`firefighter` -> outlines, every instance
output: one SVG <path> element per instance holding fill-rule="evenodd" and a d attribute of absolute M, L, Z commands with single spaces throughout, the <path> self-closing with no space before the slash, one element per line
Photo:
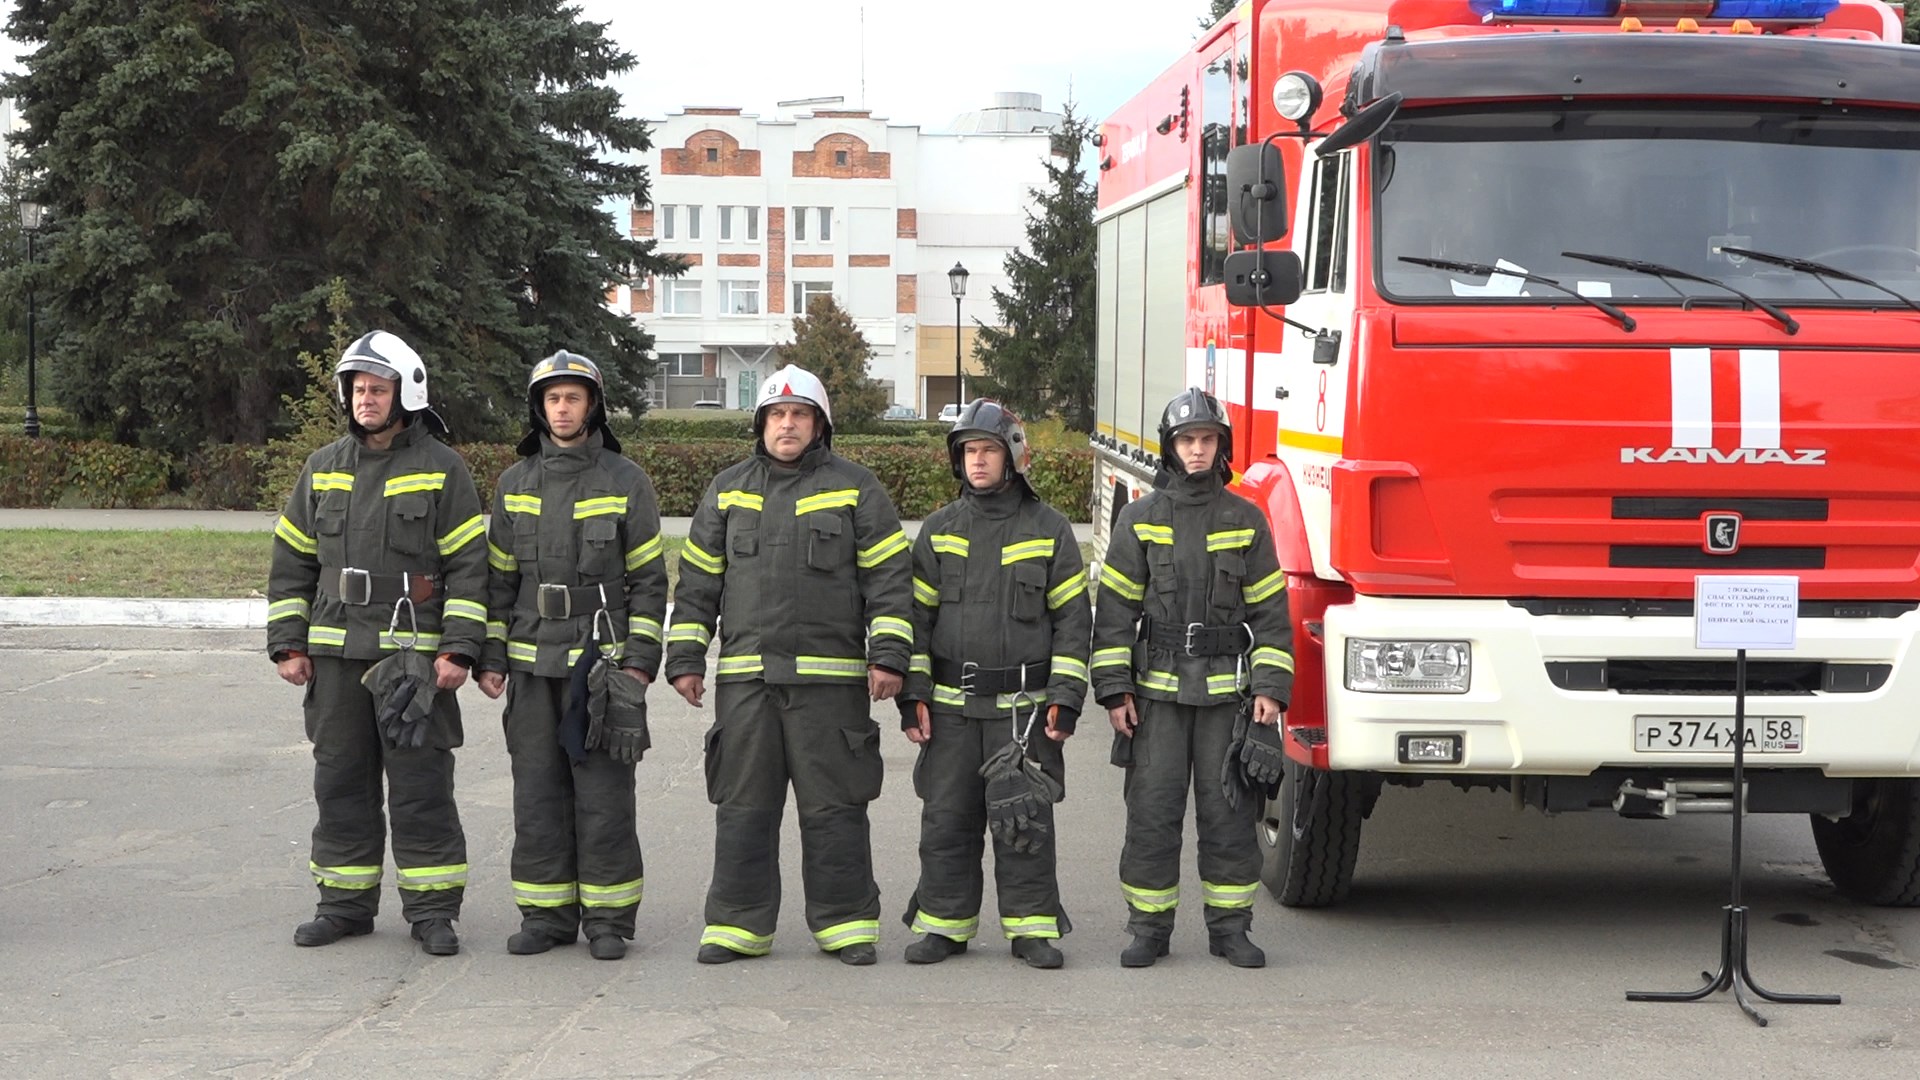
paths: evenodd
<path fill-rule="evenodd" d="M 1064 958 L 1055 941 L 1072 928 L 1059 894 L 1051 802 L 1036 799 L 1030 821 L 990 822 L 986 768 L 1012 741 L 1057 782 L 1064 777 L 1061 743 L 1072 734 L 1086 693 L 1091 619 L 1083 562 L 1071 526 L 1063 515 L 1039 499 L 1028 481 L 1031 452 L 1020 419 L 993 400 L 978 399 L 964 409 L 946 438 L 952 470 L 962 484 L 961 496 L 927 518 L 912 549 L 915 649 L 901 704 L 903 729 L 921 749 L 913 777 L 922 800 L 920 881 L 902 921 L 923 936 L 904 951 L 909 963 L 933 964 L 964 951 L 979 928 L 984 832 L 994 833 L 994 867 L 1001 926 L 1014 954 L 1034 968 L 1059 968 Z"/>
<path fill-rule="evenodd" d="M 435 956 L 459 952 L 456 930 L 468 869 L 465 841 L 454 798 L 454 754 L 464 736 L 455 693 L 482 652 L 486 626 L 486 561 L 481 504 L 464 460 L 436 438 L 447 430 L 429 404 L 426 368 L 417 353 L 395 334 L 374 330 L 348 346 L 335 368 L 334 393 L 348 417 L 349 433 L 310 456 L 277 524 L 269 587 L 268 646 L 281 678 L 305 689 L 305 729 L 313 745 L 318 822 L 313 830 L 310 869 L 319 891 L 316 917 L 295 929 L 296 945 L 320 946 L 371 932 L 378 907 L 387 828 L 381 811 L 383 771 L 403 914 L 424 951 Z M 433 700 L 418 744 L 393 743 L 376 719 L 377 701 L 362 681 L 382 658 L 408 648 L 432 655 Z"/>
<path fill-rule="evenodd" d="M 1128 822 L 1119 871 L 1133 939 L 1120 956 L 1123 967 L 1147 967 L 1166 954 L 1179 898 L 1179 860 L 1188 787 L 1194 794 L 1200 876 L 1211 953 L 1238 967 L 1263 967 L 1265 954 L 1247 938 L 1261 863 L 1253 827 L 1258 800 L 1246 798 L 1231 806 L 1219 780 L 1242 695 L 1250 693 L 1253 722 L 1275 726 L 1289 700 L 1293 669 L 1285 582 L 1264 516 L 1256 506 L 1224 488 L 1230 476 L 1231 430 L 1225 411 L 1211 394 L 1190 388 L 1167 403 L 1158 431 L 1165 483 L 1122 510 L 1102 566 L 1092 657 L 1093 691 L 1116 731 L 1115 760 L 1130 760 L 1124 786 Z"/>
<path fill-rule="evenodd" d="M 715 721 L 704 737 L 708 797 L 717 806 L 714 868 L 697 960 L 719 964 L 770 952 L 779 908 L 778 833 L 790 782 L 798 812 L 807 921 L 817 946 L 853 966 L 875 962 L 880 897 L 872 872 L 867 804 L 880 794 L 883 773 L 878 727 L 868 715 L 868 701 L 889 700 L 899 692 L 912 648 L 910 546 L 885 490 L 867 470 L 834 454 L 829 399 L 818 377 L 791 364 L 772 373 L 760 388 L 753 421 L 754 451 L 748 459 L 721 472 L 703 493 L 683 550 L 667 646 L 666 675 L 677 692 L 696 708 L 704 701 L 707 648 L 718 626 Z"/>
<path fill-rule="evenodd" d="M 523 459 L 500 476 L 486 545 L 491 574 L 487 645 L 476 682 L 490 698 L 506 692 L 505 731 L 514 784 L 513 893 L 523 921 L 506 945 L 512 955 L 538 954 L 586 935 L 592 957 L 613 961 L 625 956 L 643 891 L 643 864 L 635 817 L 635 765 L 644 746 L 604 727 L 594 745 L 563 746 L 572 674 L 604 655 L 614 662 L 605 678 L 632 682 L 624 688 L 637 700 L 659 669 L 667 587 L 656 495 L 648 475 L 625 456 L 607 421 L 604 379 L 592 359 L 562 350 L 534 365 L 528 381 L 529 431 L 517 448 Z M 635 719 L 644 734 L 644 710 Z"/>

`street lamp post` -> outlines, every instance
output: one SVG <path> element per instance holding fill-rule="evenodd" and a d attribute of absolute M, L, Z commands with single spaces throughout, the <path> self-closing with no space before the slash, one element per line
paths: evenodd
<path fill-rule="evenodd" d="M 34 245 L 35 235 L 42 225 L 44 206 L 34 201 L 21 201 L 18 206 L 21 225 L 27 241 L 28 359 L 27 401 L 23 433 L 30 438 L 40 437 L 41 429 L 37 408 L 35 297 L 32 285 L 32 275 L 35 258 Z"/>
<path fill-rule="evenodd" d="M 955 328 L 956 332 L 955 351 L 955 396 L 956 412 L 964 406 L 961 336 L 962 323 L 961 303 L 966 293 L 967 281 L 970 272 L 957 260 L 949 275 L 951 291 L 955 301 Z"/>

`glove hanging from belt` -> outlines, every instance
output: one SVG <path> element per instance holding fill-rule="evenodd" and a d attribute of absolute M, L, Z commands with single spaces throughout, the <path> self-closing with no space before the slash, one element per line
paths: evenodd
<path fill-rule="evenodd" d="M 1241 751 L 1242 770 L 1249 788 L 1262 792 L 1270 799 L 1277 796 L 1286 761 L 1282 743 L 1282 735 L 1278 724 L 1254 724 L 1248 728 Z"/>
<path fill-rule="evenodd" d="M 1235 712 L 1231 735 L 1222 759 L 1220 781 L 1223 794 L 1229 807 L 1237 812 L 1252 791 L 1253 785 L 1246 773 L 1243 760 L 1243 753 L 1247 743 L 1249 729 L 1252 725 L 1252 702 L 1248 698 Z"/>
<path fill-rule="evenodd" d="M 431 661 L 427 656 L 412 649 L 403 649 L 371 666 L 361 678 L 362 684 L 376 700 L 376 727 L 387 749 L 418 749 L 426 744 L 435 685 Z"/>
<path fill-rule="evenodd" d="M 627 765 L 637 765 L 651 745 L 647 718 L 646 687 L 636 678 L 622 671 L 615 660 L 601 656 L 594 664 L 588 676 L 588 705 L 589 725 L 585 745 L 587 749 L 604 748 L 615 761 Z"/>
<path fill-rule="evenodd" d="M 977 772 L 987 781 L 985 793 L 989 831 L 995 839 L 1017 853 L 1035 853 L 1043 849 L 1048 840 L 1047 808 L 1064 798 L 1064 786 L 1043 770 L 1038 762 L 1028 757 L 1023 740 L 1013 740 L 989 758 Z"/>

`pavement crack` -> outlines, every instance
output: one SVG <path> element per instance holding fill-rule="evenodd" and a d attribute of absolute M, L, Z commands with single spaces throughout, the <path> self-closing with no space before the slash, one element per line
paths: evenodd
<path fill-rule="evenodd" d="M 15 696 L 47 686 L 55 684 L 111 666 L 119 662 L 120 657 L 112 656 L 85 667 L 7 691 L 8 696 Z"/>

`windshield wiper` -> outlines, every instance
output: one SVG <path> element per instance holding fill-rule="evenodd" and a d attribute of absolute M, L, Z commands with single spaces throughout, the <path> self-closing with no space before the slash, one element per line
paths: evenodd
<path fill-rule="evenodd" d="M 1725 253 L 1808 273 L 1817 277 L 1837 279 L 1867 286 L 1889 295 L 1911 309 L 1920 312 L 1920 302 L 1869 278 L 1816 261 L 1799 257 L 1782 255 L 1734 246 L 1723 246 L 1717 249 Z"/>
<path fill-rule="evenodd" d="M 1633 317 L 1619 308 L 1566 286 L 1557 280 L 1515 268 L 1500 267 L 1487 264 L 1409 256 L 1398 256 L 1399 261 L 1446 271 L 1481 276 L 1505 275 L 1533 283 L 1541 284 L 1578 299 L 1619 321 L 1626 332 L 1635 331 L 1637 324 Z"/>
<path fill-rule="evenodd" d="M 1750 305 L 1778 320 L 1789 335 L 1798 334 L 1800 325 L 1789 313 L 1776 306 L 1715 279 L 1680 269 L 1646 261 L 1612 256 L 1568 251 L 1560 253 L 1564 257 L 1655 276 L 1673 288 L 1671 279 L 1687 280 L 1711 285 L 1731 293 Z M 1685 299 L 1690 299 L 1683 291 L 1674 288 Z"/>

